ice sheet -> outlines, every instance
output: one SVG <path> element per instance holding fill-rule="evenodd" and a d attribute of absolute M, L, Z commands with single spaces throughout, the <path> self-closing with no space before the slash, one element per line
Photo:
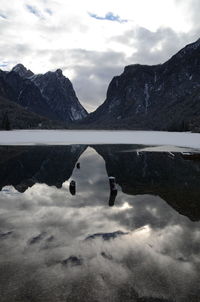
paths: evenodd
<path fill-rule="evenodd" d="M 156 146 L 161 145 L 168 145 L 174 146 L 196 148 L 200 149 L 200 134 L 195 133 L 183 132 L 174 132 L 152 131 L 107 131 L 85 130 L 14 130 L 12 131 L 0 131 L 0 145 L 33 145 L 37 144 L 54 145 L 84 144 L 136 144 Z"/>

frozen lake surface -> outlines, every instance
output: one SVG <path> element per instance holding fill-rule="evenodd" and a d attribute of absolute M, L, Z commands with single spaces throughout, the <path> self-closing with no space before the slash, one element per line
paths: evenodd
<path fill-rule="evenodd" d="M 157 146 L 162 145 L 183 147 L 200 148 L 200 134 L 195 133 L 183 132 L 174 132 L 152 131 L 112 131 L 78 130 L 15 130 L 11 131 L 0 131 L 0 145 L 36 145 L 40 144 L 49 145 L 60 145 L 83 144 L 136 144 Z"/>

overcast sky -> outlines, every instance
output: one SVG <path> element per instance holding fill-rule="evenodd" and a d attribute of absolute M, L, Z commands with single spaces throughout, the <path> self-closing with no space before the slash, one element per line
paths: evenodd
<path fill-rule="evenodd" d="M 0 69 L 8 70 L 18 63 L 21 63 L 36 73 L 42 73 L 59 68 L 63 70 L 64 75 L 71 80 L 76 91 L 78 98 L 88 111 L 92 111 L 105 100 L 107 87 L 113 76 L 121 74 L 125 65 L 137 63 L 146 64 L 155 64 L 164 62 L 185 45 L 196 40 L 200 37 L 199 33 L 200 23 L 199 13 L 200 9 L 200 0 L 100 0 L 13 0 L 1 0 L 0 15 Z"/>

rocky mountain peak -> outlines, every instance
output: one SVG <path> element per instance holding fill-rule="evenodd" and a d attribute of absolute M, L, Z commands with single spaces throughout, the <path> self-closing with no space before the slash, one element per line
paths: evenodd
<path fill-rule="evenodd" d="M 124 71 L 124 73 L 128 74 L 129 73 L 137 72 L 142 66 L 143 65 L 137 64 L 130 64 L 132 65 L 125 66 Z"/>
<path fill-rule="evenodd" d="M 178 60 L 187 59 L 187 57 L 192 56 L 196 54 L 196 52 L 198 52 L 200 48 L 200 39 L 198 39 L 198 40 L 194 42 L 187 45 L 183 48 L 169 60 L 169 61 L 173 59 L 178 59 L 176 58 L 180 59 Z"/>
<path fill-rule="evenodd" d="M 72 84 L 68 78 L 64 76 L 61 69 L 58 69 L 54 72 L 50 71 L 44 74 L 36 75 L 31 79 L 40 90 L 43 96 L 47 101 L 49 106 L 56 114 L 60 120 L 65 121 L 72 121 L 82 119 L 88 115 L 87 111 L 83 107 L 80 103 L 73 88 Z"/>
<path fill-rule="evenodd" d="M 56 71 L 56 75 L 60 77 L 61 76 L 63 76 L 62 71 L 61 69 L 57 69 Z"/>
<path fill-rule="evenodd" d="M 30 70 L 27 69 L 24 65 L 20 63 L 13 67 L 12 71 L 17 73 L 22 77 L 30 77 L 34 75 L 34 73 Z"/>
<path fill-rule="evenodd" d="M 186 46 L 166 62 L 158 65 L 145 65 L 137 64 L 126 66 L 122 74 L 113 78 L 108 88 L 105 102 L 85 120 L 92 125 L 97 128 L 104 127 L 104 128 L 127 129 L 140 129 L 167 130 L 182 131 L 191 130 L 200 118 L 200 75 L 199 71 L 200 65 L 200 38 L 197 41 Z"/>
<path fill-rule="evenodd" d="M 4 95 L 10 100 L 24 107 L 30 111 L 53 120 L 63 121 L 70 124 L 72 121 L 82 119 L 88 115 L 88 113 L 80 103 L 73 88 L 72 84 L 69 79 L 62 74 L 62 70 L 58 69 L 55 71 L 49 71 L 44 74 L 34 74 L 22 64 L 18 64 L 10 71 L 6 72 L 4 71 L 0 72 L 0 85 L 2 83 L 2 87 L 0 87 L 0 94 Z"/>
<path fill-rule="evenodd" d="M 195 49 L 200 47 L 200 37 L 198 40 L 186 46 L 186 48 L 191 48 Z"/>

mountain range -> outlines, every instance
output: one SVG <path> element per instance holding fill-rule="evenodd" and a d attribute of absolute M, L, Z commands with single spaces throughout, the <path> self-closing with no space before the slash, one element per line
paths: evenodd
<path fill-rule="evenodd" d="M 39 74 L 35 75 L 32 71 L 28 70 L 21 64 L 17 64 L 10 72 L 0 70 L 0 115 L 2 120 L 5 114 L 9 115 L 11 127 L 16 128 L 64 128 L 74 121 L 85 117 L 89 114 L 87 112 L 80 103 L 76 95 L 70 80 L 63 75 L 61 70 L 59 69 L 54 72 L 48 72 L 44 74 Z M 12 103 L 12 111 L 10 107 Z M 38 123 L 35 123 L 35 118 Z"/>
<path fill-rule="evenodd" d="M 0 120 L 7 114 L 13 128 L 50 128 L 55 127 L 66 128 L 125 129 L 159 130 L 174 131 L 189 131 L 200 132 L 200 39 L 195 42 L 186 46 L 166 62 L 162 64 L 150 66 L 137 64 L 126 66 L 122 74 L 114 77 L 108 87 L 106 99 L 103 104 L 92 113 L 88 114 L 84 108 L 80 103 L 69 79 L 65 77 L 60 69 L 53 72 L 49 72 L 35 75 L 21 64 L 16 65 L 11 71 L 0 71 Z M 13 109 L 7 110 L 8 104 L 13 106 Z M 39 121 L 31 123 L 32 119 Z"/>

